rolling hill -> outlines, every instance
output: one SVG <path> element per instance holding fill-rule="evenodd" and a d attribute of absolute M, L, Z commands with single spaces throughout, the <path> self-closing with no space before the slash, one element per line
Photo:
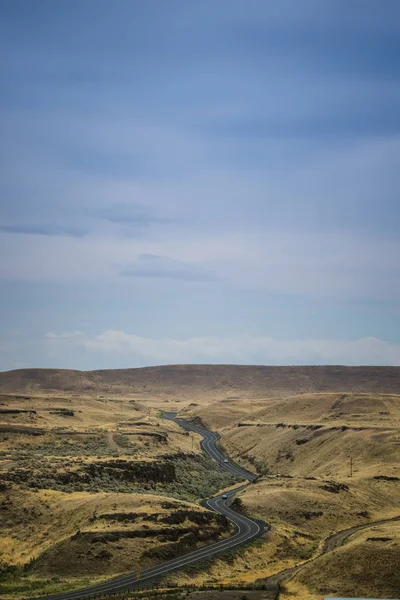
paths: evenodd
<path fill-rule="evenodd" d="M 120 395 L 153 395 L 171 397 L 179 390 L 179 395 L 190 397 L 228 397 L 245 392 L 249 397 L 268 396 L 330 391 L 393 393 L 400 393 L 400 367 L 356 367 L 334 366 L 253 366 L 231 365 L 168 365 L 154 367 L 91 371 L 82 371 L 62 369 L 21 369 L 0 373 L 0 389 L 1 393 L 42 394 L 67 393 L 73 395 L 92 395 L 97 394 Z"/>
<path fill-rule="evenodd" d="M 264 580 L 301 565 L 294 577 L 284 583 L 282 598 L 319 600 L 323 592 L 359 593 L 384 591 L 386 597 L 396 597 L 397 577 L 382 579 L 381 565 L 372 557 L 380 551 L 388 573 L 399 560 L 398 531 L 381 521 L 397 518 L 400 483 L 400 367 L 175 365 L 89 372 L 52 369 L 24 369 L 0 373 L 0 469 L 3 480 L 2 502 L 7 519 L 1 532 L 2 549 L 0 560 L 16 574 L 4 582 L 2 591 L 12 598 L 30 594 L 31 588 L 48 590 L 82 584 L 84 572 L 91 581 L 98 577 L 105 559 L 109 577 L 126 569 L 130 560 L 151 562 L 162 545 L 165 532 L 140 516 L 150 497 L 160 520 L 173 518 L 173 508 L 163 509 L 162 502 L 201 513 L 194 500 L 230 485 L 216 467 L 204 462 L 197 437 L 185 435 L 176 425 L 161 419 L 162 409 L 176 410 L 183 419 L 198 419 L 221 436 L 220 442 L 229 457 L 258 474 L 258 481 L 238 494 L 236 508 L 268 522 L 272 528 L 264 538 L 232 555 L 171 578 L 177 583 L 245 583 Z M 325 554 L 324 549 L 331 536 L 361 526 L 367 529 Z M 119 534 L 111 549 L 98 546 L 98 539 Z M 82 549 L 82 566 L 70 558 L 78 542 Z M 217 523 L 210 523 L 209 535 L 221 535 Z M 161 473 L 170 473 L 172 482 L 158 481 Z M 148 547 L 137 543 L 144 529 Z M 30 568 L 25 582 L 22 576 L 27 564 Z M 347 563 L 350 576 L 341 577 Z M 134 508 L 136 522 L 129 520 Z M 26 525 L 25 514 L 32 515 Z"/>

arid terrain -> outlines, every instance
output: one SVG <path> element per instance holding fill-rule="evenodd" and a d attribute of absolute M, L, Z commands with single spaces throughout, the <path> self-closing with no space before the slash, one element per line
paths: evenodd
<path fill-rule="evenodd" d="M 184 419 L 195 419 L 221 435 L 221 445 L 233 460 L 258 474 L 258 480 L 237 496 L 233 503 L 237 510 L 270 523 L 269 533 L 251 545 L 170 578 L 179 583 L 191 581 L 210 584 L 282 580 L 281 599 L 314 599 L 343 594 L 398 598 L 400 587 L 398 565 L 400 561 L 400 468 L 400 367 L 253 367 L 201 365 L 86 372 L 55 370 L 22 370 L 0 373 L 0 496 L 1 575 L 0 590 L 1 597 L 28 597 L 51 591 L 71 588 L 137 568 L 141 569 L 231 533 L 229 523 L 199 506 L 199 500 L 237 483 L 202 454 L 197 434 L 187 434 L 174 423 L 161 419 L 161 410 L 174 410 Z"/>
<path fill-rule="evenodd" d="M 243 397 L 262 398 L 310 392 L 337 391 L 379 393 L 400 393 L 400 371 L 398 367 L 281 366 L 201 365 L 173 365 L 145 368 L 90 371 L 78 371 L 63 369 L 22 369 L 0 373 L 0 390 L 5 393 L 34 394 L 46 394 L 78 396 L 107 394 L 109 398 L 122 396 L 146 398 L 151 397 L 184 404 L 191 398 L 207 400 L 215 400 L 239 394 Z"/>

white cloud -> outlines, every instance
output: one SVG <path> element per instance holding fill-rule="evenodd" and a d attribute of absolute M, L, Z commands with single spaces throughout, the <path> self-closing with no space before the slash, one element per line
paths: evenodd
<path fill-rule="evenodd" d="M 47 332 L 44 336 L 45 339 L 53 340 L 64 339 L 71 339 L 84 335 L 83 332 L 79 331 L 73 331 L 71 332 L 65 332 L 58 334 L 54 332 Z"/>
<path fill-rule="evenodd" d="M 93 355 L 97 353 L 110 356 L 132 356 L 132 367 L 139 362 L 149 364 L 189 363 L 204 362 L 216 363 L 271 364 L 335 364 L 358 365 L 400 365 L 400 345 L 373 338 L 364 338 L 356 340 L 331 340 L 307 339 L 279 340 L 266 336 L 253 336 L 249 335 L 222 337 L 201 337 L 182 340 L 168 338 L 160 339 L 143 337 L 121 331 L 107 330 L 97 335 L 77 340 L 77 344 Z"/>

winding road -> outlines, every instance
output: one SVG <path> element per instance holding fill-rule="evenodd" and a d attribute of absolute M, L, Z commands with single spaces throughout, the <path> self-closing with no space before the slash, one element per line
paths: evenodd
<path fill-rule="evenodd" d="M 223 462 L 227 458 L 217 446 L 217 442 L 220 437 L 217 433 L 208 430 L 201 426 L 175 417 L 175 413 L 167 412 L 163 414 L 165 420 L 172 420 L 186 430 L 194 432 L 202 436 L 201 447 L 204 452 L 217 462 L 218 462 L 221 470 L 228 472 L 238 477 L 251 482 L 256 480 L 257 476 L 253 473 L 234 463 L 229 458 L 227 463 Z"/>
<path fill-rule="evenodd" d="M 187 566 L 222 553 L 228 552 L 235 548 L 261 536 L 265 530 L 266 526 L 264 522 L 251 519 L 234 511 L 227 504 L 231 498 L 250 484 L 247 483 L 224 494 L 220 494 L 202 502 L 204 506 L 227 517 L 234 524 L 236 531 L 232 537 L 213 543 L 161 564 L 138 572 L 133 572 L 93 586 L 64 593 L 45 597 L 36 600 L 80 600 L 92 598 L 100 595 L 109 595 L 124 592 L 147 585 L 158 580 L 171 572 L 180 570 Z M 205 453 L 218 462 L 221 469 L 243 479 L 251 482 L 257 480 L 257 476 L 229 460 L 224 462 L 226 458 L 217 446 L 218 434 L 209 431 L 201 426 L 176 418 L 175 413 L 164 413 L 164 418 L 175 422 L 186 430 L 195 432 L 202 436 L 201 446 Z M 227 498 L 223 498 L 226 494 Z"/>

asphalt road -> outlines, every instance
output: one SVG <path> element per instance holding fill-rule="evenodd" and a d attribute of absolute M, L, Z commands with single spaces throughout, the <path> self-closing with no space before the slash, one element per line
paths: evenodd
<path fill-rule="evenodd" d="M 249 483 L 226 493 L 228 499 L 223 499 L 223 493 L 213 497 L 203 502 L 204 506 L 225 516 L 234 524 L 236 531 L 232 537 L 208 545 L 184 555 L 147 569 L 123 575 L 103 583 L 61 594 L 46 596 L 37 600 L 75 600 L 97 596 L 124 592 L 146 586 L 160 579 L 171 572 L 180 570 L 187 566 L 219 554 L 227 552 L 262 535 L 266 527 L 265 523 L 251 519 L 243 515 L 237 513 L 228 506 L 229 500 L 239 491 L 245 488 Z M 216 445 L 219 436 L 197 425 L 175 418 L 175 413 L 166 413 L 163 417 L 174 421 L 187 430 L 196 432 L 203 436 L 201 445 L 205 453 L 217 461 L 221 469 L 249 481 L 255 480 L 257 476 L 229 460 L 228 464 L 224 462 L 225 457 Z"/>
<path fill-rule="evenodd" d="M 228 457 L 224 455 L 217 445 L 217 442 L 220 436 L 216 433 L 210 431 L 199 425 L 191 423 L 175 417 L 175 413 L 164 413 L 164 419 L 172 420 L 188 431 L 192 431 L 199 434 L 203 437 L 201 444 L 203 451 L 217 462 L 222 470 L 230 473 L 245 480 L 254 481 L 258 478 L 256 475 L 231 461 Z M 223 462 L 228 458 L 228 463 Z"/>

